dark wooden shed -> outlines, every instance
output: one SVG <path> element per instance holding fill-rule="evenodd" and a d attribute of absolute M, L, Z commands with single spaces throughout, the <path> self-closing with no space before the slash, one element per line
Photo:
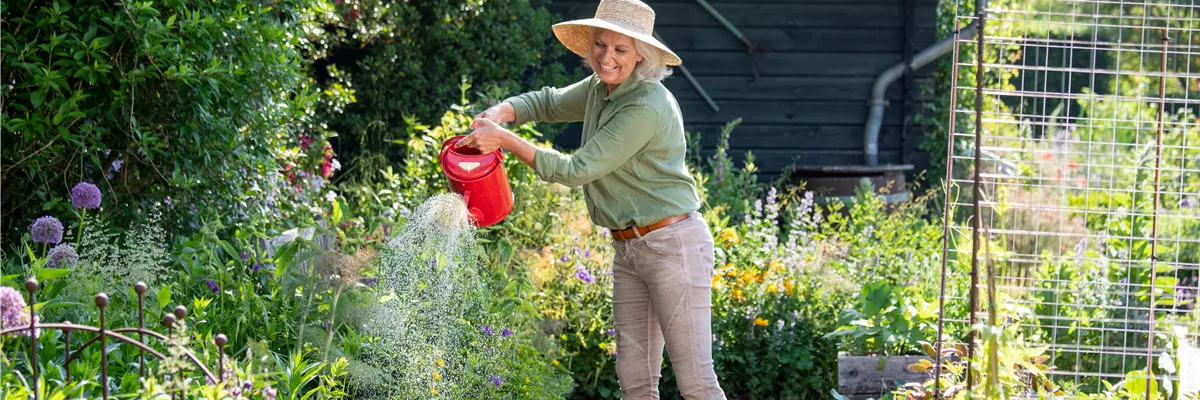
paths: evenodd
<path fill-rule="evenodd" d="M 936 0 L 706 0 L 709 5 L 760 48 L 754 55 L 747 52 L 747 46 L 696 0 L 645 0 L 657 12 L 656 32 L 684 61 L 685 66 L 720 109 L 716 113 L 679 69 L 664 82 L 681 103 L 687 131 L 701 133 L 705 151 L 711 151 L 723 124 L 741 117 L 743 121 L 731 134 L 731 151 L 740 160 L 745 151 L 753 151 L 763 179 L 778 177 L 788 165 L 805 166 L 855 165 L 864 163 L 864 127 L 869 113 L 868 102 L 875 79 L 884 71 L 935 42 Z M 911 116 L 929 95 L 920 89 L 930 84 L 932 65 L 897 80 L 886 93 L 888 102 L 878 143 L 880 164 L 914 164 L 919 172 L 929 157 L 917 148 L 924 135 L 920 127 L 911 124 Z M 592 17 L 599 0 L 553 0 L 549 8 L 566 19 Z M 559 145 L 570 148 L 578 145 L 578 125 L 556 139 Z M 567 66 L 579 66 L 578 57 L 570 54 Z"/>

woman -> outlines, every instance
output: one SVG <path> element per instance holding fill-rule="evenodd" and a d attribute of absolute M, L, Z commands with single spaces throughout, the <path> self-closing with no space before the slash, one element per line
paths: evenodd
<path fill-rule="evenodd" d="M 594 18 L 560 23 L 553 27 L 556 36 L 568 49 L 584 58 L 595 74 L 566 88 L 547 88 L 507 99 L 477 115 L 472 125 L 475 130 L 457 145 L 472 147 L 486 153 L 502 147 L 534 169 L 541 180 L 583 188 L 592 222 L 612 230 L 614 257 L 613 318 L 616 326 L 617 356 L 616 368 L 623 399 L 657 399 L 664 344 L 668 350 L 682 396 L 689 399 L 724 399 L 713 368 L 711 322 L 711 282 L 714 266 L 713 239 L 706 223 L 696 211 L 700 205 L 695 182 L 685 166 L 686 145 L 681 114 L 676 100 L 660 81 L 668 74 L 667 65 L 680 65 L 680 58 L 653 37 L 654 10 L 638 0 L 601 0 Z M 583 122 L 582 147 L 571 156 L 550 149 L 540 148 L 496 124 L 532 121 Z"/>

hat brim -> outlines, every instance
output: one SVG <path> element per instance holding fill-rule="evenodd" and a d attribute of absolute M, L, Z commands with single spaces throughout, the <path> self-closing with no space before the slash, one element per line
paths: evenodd
<path fill-rule="evenodd" d="M 580 56 L 585 58 L 589 56 L 591 28 L 602 28 L 629 36 L 634 39 L 641 41 L 659 50 L 665 64 L 671 66 L 677 66 L 682 64 L 681 59 L 672 51 L 653 36 L 633 31 L 603 19 L 591 18 L 562 22 L 551 26 L 557 38 L 567 49 Z"/>

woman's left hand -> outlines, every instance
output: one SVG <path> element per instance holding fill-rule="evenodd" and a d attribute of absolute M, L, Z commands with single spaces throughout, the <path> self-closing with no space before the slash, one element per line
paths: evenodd
<path fill-rule="evenodd" d="M 455 147 L 469 147 L 474 148 L 485 154 L 493 152 L 504 147 L 505 142 L 512 133 L 486 118 L 478 118 L 473 121 L 472 125 L 477 127 L 472 133 L 457 143 Z"/>

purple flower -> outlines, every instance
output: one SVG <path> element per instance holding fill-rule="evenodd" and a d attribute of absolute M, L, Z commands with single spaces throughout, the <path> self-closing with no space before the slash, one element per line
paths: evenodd
<path fill-rule="evenodd" d="M 252 267 L 252 272 L 257 273 L 261 270 L 262 266 L 263 266 L 262 263 L 255 263 Z"/>
<path fill-rule="evenodd" d="M 584 256 L 585 258 L 589 258 L 591 257 L 591 253 L 590 249 L 586 251 L 585 250 Z"/>
<path fill-rule="evenodd" d="M 595 277 L 588 272 L 582 265 L 578 264 L 576 266 L 577 272 L 574 276 L 580 279 L 587 283 L 592 283 L 595 281 Z"/>
<path fill-rule="evenodd" d="M 216 293 L 220 291 L 220 287 L 219 286 L 215 281 L 210 279 L 206 283 L 206 284 L 210 290 L 214 293 Z"/>
<path fill-rule="evenodd" d="M 489 375 L 489 380 L 497 387 L 501 386 L 504 381 L 503 379 L 495 375 L 491 375 L 490 377 Z"/>
<path fill-rule="evenodd" d="M 62 224 L 55 218 L 50 216 L 44 216 L 37 219 L 31 226 L 31 234 L 34 242 L 46 244 L 57 244 L 62 241 L 63 228 Z"/>
<path fill-rule="evenodd" d="M 69 244 L 60 244 L 49 250 L 49 259 L 46 265 L 50 268 L 61 268 L 75 265 L 78 260 L 78 256 L 74 247 Z"/>
<path fill-rule="evenodd" d="M 101 201 L 101 192 L 97 186 L 93 184 L 85 182 L 79 182 L 71 191 L 71 202 L 74 207 L 81 209 L 96 209 L 100 207 Z"/>
<path fill-rule="evenodd" d="M 501 335 L 503 337 L 507 337 L 515 333 L 506 327 L 502 330 Z"/>
<path fill-rule="evenodd" d="M 610 336 L 615 336 L 615 329 L 608 329 L 606 333 Z"/>
<path fill-rule="evenodd" d="M 116 159 L 111 163 L 112 171 L 117 172 L 119 171 L 123 163 L 123 161 L 119 159 Z"/>
<path fill-rule="evenodd" d="M 490 326 L 486 324 L 482 326 L 482 330 L 486 335 L 490 336 L 494 335 L 494 331 Z"/>
<path fill-rule="evenodd" d="M 567 255 L 563 255 L 560 259 L 560 261 L 565 262 L 567 262 L 569 259 Z"/>
<path fill-rule="evenodd" d="M 240 255 L 241 261 L 244 262 L 249 261 L 250 257 L 249 253 L 242 251 Z"/>
<path fill-rule="evenodd" d="M 1182 208 L 1192 208 L 1194 207 L 1194 203 L 1188 198 L 1184 198 L 1179 201 L 1179 206 Z"/>
<path fill-rule="evenodd" d="M 26 314 L 22 312 L 26 305 L 25 301 L 17 290 L 6 286 L 0 286 L 0 325 L 6 328 L 20 326 L 28 323 L 22 321 Z"/>
<path fill-rule="evenodd" d="M 248 391 L 248 390 L 252 389 L 254 384 L 252 380 L 250 379 L 246 379 L 243 383 L 243 388 Z"/>
<path fill-rule="evenodd" d="M 277 396 L 277 389 L 267 386 L 263 391 L 263 395 L 266 400 L 276 400 Z"/>

